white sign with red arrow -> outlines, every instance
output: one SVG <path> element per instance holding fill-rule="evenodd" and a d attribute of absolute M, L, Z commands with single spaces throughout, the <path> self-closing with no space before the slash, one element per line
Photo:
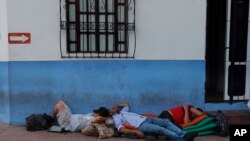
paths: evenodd
<path fill-rule="evenodd" d="M 9 44 L 30 44 L 31 42 L 31 34 L 29 33 L 10 33 L 9 32 L 8 37 Z"/>

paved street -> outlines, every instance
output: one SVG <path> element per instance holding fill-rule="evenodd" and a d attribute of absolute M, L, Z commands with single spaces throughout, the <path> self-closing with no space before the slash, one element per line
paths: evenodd
<path fill-rule="evenodd" d="M 1 124 L 0 125 L 0 141 L 95 141 L 99 140 L 110 141 L 143 141 L 143 139 L 136 139 L 118 138 L 100 139 L 96 137 L 91 137 L 85 136 L 80 133 L 53 133 L 45 131 L 30 132 L 26 131 L 26 130 L 25 126 L 9 126 Z M 199 137 L 195 138 L 195 141 L 229 141 L 229 139 L 228 137 L 224 138 L 225 137 L 211 136 L 202 136 L 204 137 Z"/>

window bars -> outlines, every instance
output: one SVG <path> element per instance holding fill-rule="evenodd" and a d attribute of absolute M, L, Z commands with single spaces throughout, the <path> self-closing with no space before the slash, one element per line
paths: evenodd
<path fill-rule="evenodd" d="M 64 58 L 134 58 L 135 54 L 136 46 L 135 19 L 135 0 L 60 0 L 60 43 L 61 57 Z"/>

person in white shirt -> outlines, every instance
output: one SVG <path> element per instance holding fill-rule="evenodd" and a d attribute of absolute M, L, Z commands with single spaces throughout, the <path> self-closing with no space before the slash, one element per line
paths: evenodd
<path fill-rule="evenodd" d="M 110 114 L 111 114 L 115 124 L 115 126 L 119 132 L 124 133 L 132 133 L 137 135 L 140 137 L 144 137 L 144 133 L 150 134 L 163 135 L 172 140 L 181 141 L 192 141 L 194 137 L 198 136 L 195 134 L 189 134 L 185 131 L 181 129 L 174 124 L 168 119 L 152 118 L 148 118 L 144 116 L 135 113 L 129 112 L 129 108 L 128 104 L 124 103 L 125 104 L 118 104 L 113 106 L 110 110 Z"/>
<path fill-rule="evenodd" d="M 56 119 L 57 119 L 59 126 L 63 128 L 67 131 L 75 132 L 80 131 L 84 128 L 92 123 L 100 123 L 105 121 L 106 117 L 110 116 L 109 115 L 109 110 L 104 107 L 100 107 L 99 109 L 95 110 L 93 110 L 93 113 L 81 114 L 72 114 L 70 109 L 67 104 L 63 101 L 59 101 L 55 106 L 52 113 L 52 117 Z"/>

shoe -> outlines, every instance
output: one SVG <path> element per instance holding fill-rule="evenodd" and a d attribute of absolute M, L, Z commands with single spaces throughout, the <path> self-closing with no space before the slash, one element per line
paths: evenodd
<path fill-rule="evenodd" d="M 197 137 L 197 133 L 187 133 L 184 137 L 185 141 L 193 141 L 194 138 Z"/>
<path fill-rule="evenodd" d="M 55 126 L 51 126 L 48 130 L 50 132 L 56 132 L 60 133 L 65 132 L 65 128 L 59 126 L 53 125 Z"/>

